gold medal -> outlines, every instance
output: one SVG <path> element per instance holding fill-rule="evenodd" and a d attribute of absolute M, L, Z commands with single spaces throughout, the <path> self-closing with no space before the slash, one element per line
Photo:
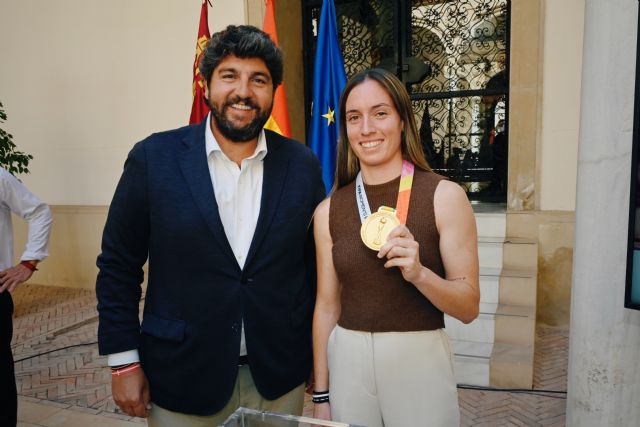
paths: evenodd
<path fill-rule="evenodd" d="M 378 212 L 372 214 L 366 218 L 362 224 L 360 232 L 362 241 L 370 249 L 378 251 L 387 241 L 387 237 L 392 230 L 401 224 L 395 213 L 395 209 L 384 206 L 379 208 Z"/>

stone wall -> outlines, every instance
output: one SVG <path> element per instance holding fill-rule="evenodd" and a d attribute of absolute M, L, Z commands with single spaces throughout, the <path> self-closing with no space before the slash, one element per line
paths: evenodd
<path fill-rule="evenodd" d="M 570 318 L 571 286 L 575 220 L 573 212 L 559 211 L 524 211 L 507 213 L 507 236 L 514 236 L 536 240 L 538 244 L 537 322 L 555 326 L 568 326 Z"/>

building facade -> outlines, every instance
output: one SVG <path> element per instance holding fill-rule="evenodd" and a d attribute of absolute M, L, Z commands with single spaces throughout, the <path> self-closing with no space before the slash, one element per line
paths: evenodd
<path fill-rule="evenodd" d="M 3 66 L 0 72 L 0 97 L 8 115 L 6 126 L 20 149 L 34 155 L 30 174 L 21 177 L 29 187 L 52 207 L 54 222 L 50 256 L 33 282 L 48 285 L 93 288 L 96 275 L 95 262 L 108 207 L 127 153 L 134 143 L 154 132 L 186 125 L 191 104 L 191 69 L 195 48 L 200 0 L 134 1 L 117 0 L 108 2 L 72 0 L 19 2 L 0 0 L 0 35 Z M 578 171 L 580 142 L 591 129 L 586 125 L 600 119 L 597 112 L 587 116 L 586 109 L 595 108 L 590 94 L 583 86 L 583 76 L 590 76 L 589 84 L 608 85 L 601 99 L 630 107 L 633 91 L 614 85 L 626 80 L 610 72 L 604 81 L 594 81 L 595 60 L 583 58 L 599 33 L 622 37 L 616 23 L 625 24 L 626 47 L 635 48 L 636 0 L 623 0 L 624 7 L 597 0 L 509 0 L 508 111 L 508 174 L 504 196 L 507 236 L 536 242 L 537 283 L 534 303 L 537 321 L 552 325 L 569 325 L 576 219 L 576 194 L 588 200 L 590 192 Z M 285 53 L 285 77 L 293 137 L 305 141 L 306 104 L 305 95 L 305 0 L 277 0 L 276 17 L 281 45 Z M 262 25 L 265 3 L 261 0 L 213 0 L 209 15 L 211 33 L 231 24 Z M 599 144 L 608 144 L 621 131 L 614 115 L 604 116 Z M 425 11 L 437 6 L 455 7 L 459 2 L 452 0 L 416 0 L 406 3 Z M 570 419 L 578 420 L 585 401 L 570 392 Z M 24 244 L 25 226 L 16 220 L 16 254 Z M 612 55 L 617 50 L 615 37 L 607 46 L 596 46 Z M 577 289 L 585 278 L 578 269 L 572 286 Z M 475 0 L 476 5 L 494 4 L 497 0 Z M 579 321 L 574 301 L 573 331 Z M 598 225 L 584 222 L 581 232 Z M 638 390 L 637 372 L 633 378 L 634 390 Z M 586 385 L 569 381 L 578 390 Z M 595 208 L 586 203 L 577 207 Z"/>

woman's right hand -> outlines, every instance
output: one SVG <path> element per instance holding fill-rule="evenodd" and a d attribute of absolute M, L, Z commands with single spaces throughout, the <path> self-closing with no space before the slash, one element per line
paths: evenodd
<path fill-rule="evenodd" d="M 328 402 L 323 402 L 325 403 L 320 403 L 314 404 L 314 409 L 313 414 L 314 418 L 330 421 L 331 419 L 331 414 L 330 403 Z"/>

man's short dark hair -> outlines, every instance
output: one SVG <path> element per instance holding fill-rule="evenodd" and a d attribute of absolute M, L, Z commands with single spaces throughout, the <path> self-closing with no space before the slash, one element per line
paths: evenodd
<path fill-rule="evenodd" d="M 266 33 L 256 27 L 245 25 L 230 25 L 223 30 L 213 34 L 202 56 L 200 63 L 200 72 L 209 84 L 214 69 L 229 55 L 233 55 L 239 58 L 258 58 L 264 61 L 270 73 L 274 89 L 281 84 L 283 77 L 283 56 L 281 51 Z"/>

